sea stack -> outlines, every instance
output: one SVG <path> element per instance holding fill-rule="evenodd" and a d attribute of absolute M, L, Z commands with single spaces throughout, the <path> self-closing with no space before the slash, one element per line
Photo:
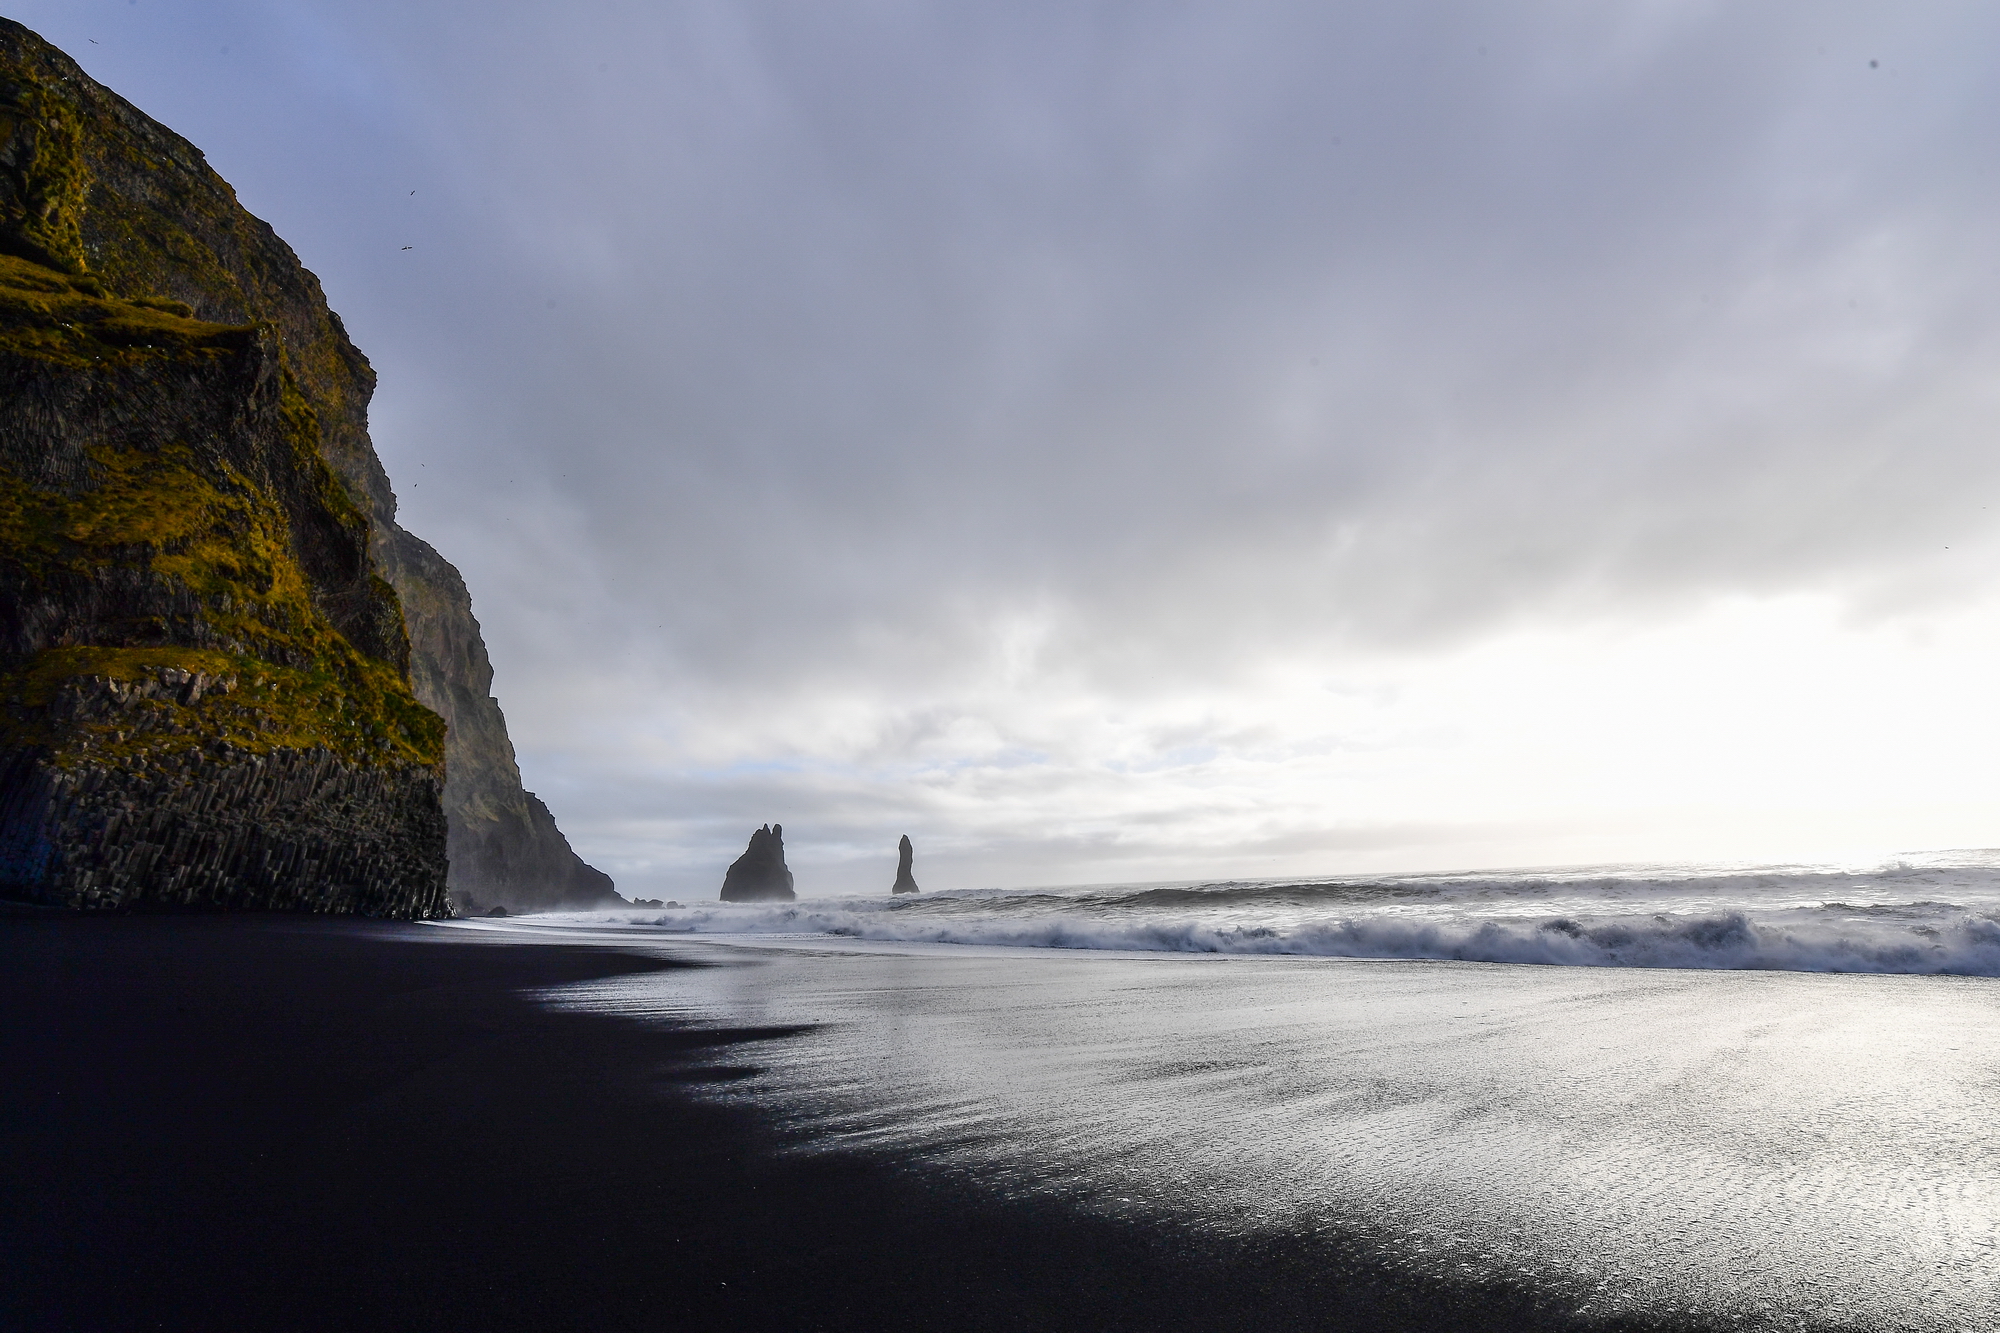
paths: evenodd
<path fill-rule="evenodd" d="M 897 875 L 892 890 L 892 894 L 916 893 L 920 891 L 912 873 L 913 857 L 913 846 L 908 836 L 903 834 L 899 842 L 899 858 Z"/>
<path fill-rule="evenodd" d="M 767 825 L 752 833 L 746 852 L 729 866 L 720 895 L 722 901 L 790 901 L 796 899 L 793 876 L 785 864 L 782 839 L 782 825 Z"/>
<path fill-rule="evenodd" d="M 543 805 L 523 789 L 470 599 L 455 568 L 396 522 L 396 498 L 366 431 L 374 373 L 291 248 L 243 207 L 196 147 L 129 105 L 24 26 L 0 18 L 0 896 L 82 908 L 153 902 L 433 916 L 500 903 L 518 910 L 619 902 L 610 880 L 575 856 Z"/>

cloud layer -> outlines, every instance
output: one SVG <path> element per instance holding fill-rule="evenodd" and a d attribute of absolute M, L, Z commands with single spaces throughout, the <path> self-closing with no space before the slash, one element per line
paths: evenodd
<path fill-rule="evenodd" d="M 528 771 L 581 847 L 634 888 L 702 892 L 752 824 L 782 818 L 812 884 L 863 885 L 907 829 L 953 879 L 987 883 L 1459 864 L 1475 859 L 1833 850 L 1826 831 L 1875 810 L 1874 836 L 1988 840 L 1984 779 L 1946 763 L 1934 791 L 1881 777 L 1930 744 L 1990 727 L 1976 680 L 1991 661 L 2000 267 L 1994 258 L 1997 16 L 1973 7 L 1377 4 L 575 4 L 36 0 L 13 12 L 196 143 L 317 272 L 382 375 L 375 430 L 410 523 L 466 570 Z M 1608 802 L 1576 771 L 1626 772 L 1636 745 L 1701 734 L 1677 778 Z M 1584 683 L 1630 669 L 1642 641 L 1654 660 L 1728 661 L 1591 703 Z M 1846 744 L 1864 778 L 1829 794 L 1815 737 Z M 1767 783 L 1711 800 L 1718 784 L 1775 744 Z M 1891 723 L 1914 693 L 1937 736 Z M 1852 684 L 1838 699 L 1783 673 Z"/>

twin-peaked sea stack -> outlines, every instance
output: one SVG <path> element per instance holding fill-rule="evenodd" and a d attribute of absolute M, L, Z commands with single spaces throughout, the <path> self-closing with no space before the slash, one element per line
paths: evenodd
<path fill-rule="evenodd" d="M 722 901 L 791 901 L 796 899 L 793 874 L 785 864 L 782 837 L 782 825 L 766 825 L 752 833 L 746 852 L 728 867 L 720 896 Z"/>
<path fill-rule="evenodd" d="M 18 24 L 0 19 L 0 896 L 84 908 L 149 902 L 342 911 L 411 918 L 450 914 L 452 895 L 524 908 L 616 901 L 609 879 L 577 859 L 539 801 L 522 790 L 477 623 L 458 572 L 395 522 L 395 498 L 365 429 L 374 374 L 289 246 L 244 209 L 195 148 L 90 79 L 67 57 Z"/>

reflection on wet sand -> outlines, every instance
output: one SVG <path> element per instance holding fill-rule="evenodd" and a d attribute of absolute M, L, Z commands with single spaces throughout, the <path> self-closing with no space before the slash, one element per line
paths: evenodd
<path fill-rule="evenodd" d="M 714 1094 L 778 1107 L 807 1148 L 863 1144 L 1009 1192 L 1062 1195 L 1085 1207 L 1236 1233 L 1364 1232 L 1396 1262 L 1423 1271 L 1512 1277 L 1564 1298 L 1585 1315 L 1673 1315 L 1735 1326 L 1991 1327 L 2000 1322 L 2000 1153 L 1989 1132 L 2000 1039 L 2000 991 L 1987 979 L 1597 969 L 976 949 L 763 939 L 663 946 L 722 966 L 593 981 L 547 993 L 550 1004 L 722 1024 L 810 1025 L 809 1034 L 759 1051 L 763 1073 Z"/>

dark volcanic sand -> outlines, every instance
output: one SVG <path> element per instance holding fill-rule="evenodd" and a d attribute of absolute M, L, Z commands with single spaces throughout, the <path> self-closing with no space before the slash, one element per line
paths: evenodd
<path fill-rule="evenodd" d="M 0 1083 L 0 1326 L 12 1329 L 898 1329 L 1527 1329 L 1569 1327 L 1562 1315 L 1517 1292 L 1419 1287 L 1335 1242 L 1230 1241 L 1077 1214 L 1057 1204 L 993 1200 L 857 1154 L 784 1154 L 755 1116 L 683 1095 L 723 1042 L 744 1067 L 784 1030 L 682 1030 L 536 1006 L 522 990 L 677 965 L 604 948 L 498 942 L 434 928 L 279 916 L 84 917 L 0 915 L 0 1022 L 7 1075 Z"/>

